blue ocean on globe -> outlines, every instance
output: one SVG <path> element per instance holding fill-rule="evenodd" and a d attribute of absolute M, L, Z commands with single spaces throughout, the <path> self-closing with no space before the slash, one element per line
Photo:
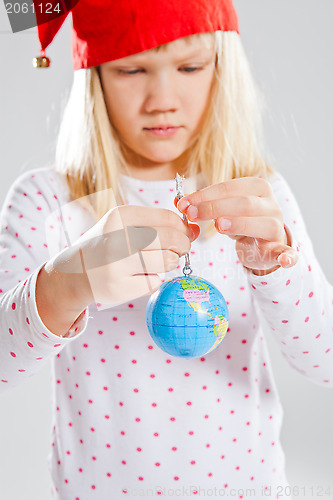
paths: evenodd
<path fill-rule="evenodd" d="M 164 351 L 173 356 L 188 358 L 200 357 L 211 352 L 221 343 L 228 329 L 229 315 L 226 302 L 220 291 L 208 281 L 200 277 L 183 275 L 164 282 L 156 292 L 151 295 L 146 308 L 146 321 L 149 332 L 154 342 Z"/>

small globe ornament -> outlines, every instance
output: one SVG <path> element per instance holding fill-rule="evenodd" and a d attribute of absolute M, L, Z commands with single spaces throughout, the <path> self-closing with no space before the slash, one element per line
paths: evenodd
<path fill-rule="evenodd" d="M 224 297 L 216 287 L 208 281 L 200 277 L 185 275 L 174 278 L 163 283 L 157 291 L 151 295 L 146 308 L 146 321 L 149 332 L 154 342 L 164 351 L 173 356 L 185 358 L 194 358 L 203 356 L 211 352 L 221 343 L 228 329 L 229 313 Z"/>

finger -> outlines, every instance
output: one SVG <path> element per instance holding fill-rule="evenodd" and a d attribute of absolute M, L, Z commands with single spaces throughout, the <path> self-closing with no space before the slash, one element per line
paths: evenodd
<path fill-rule="evenodd" d="M 174 199 L 174 204 L 177 209 L 177 207 L 178 201 L 182 198 L 178 198 L 176 195 Z M 186 193 L 182 196 L 187 196 L 191 195 L 188 193 Z"/>
<path fill-rule="evenodd" d="M 157 229 L 146 226 L 140 228 L 129 226 L 104 234 L 95 236 L 92 238 L 86 238 L 82 241 L 80 240 L 70 247 L 58 254 L 53 261 L 53 267 L 57 272 L 68 273 L 81 273 L 109 264 L 123 260 L 130 255 L 134 254 L 151 245 L 157 238 L 158 234 Z"/>
<path fill-rule="evenodd" d="M 262 198 L 250 195 L 248 196 L 237 196 L 206 201 L 201 203 L 196 206 L 192 205 L 186 210 L 186 215 L 190 221 L 199 220 L 208 220 L 215 219 L 221 216 L 228 216 L 232 217 L 243 216 L 260 216 L 268 213 L 272 216 L 278 215 L 278 211 L 272 203 L 266 198 Z"/>
<path fill-rule="evenodd" d="M 288 245 L 277 242 L 272 242 L 263 240 L 255 239 L 255 244 L 250 246 L 245 243 L 243 244 L 241 238 L 236 245 L 237 253 L 240 259 L 248 268 L 260 270 L 266 270 L 271 268 L 275 265 L 286 267 L 290 267 L 296 264 L 298 257 L 296 250 Z"/>
<path fill-rule="evenodd" d="M 281 244 L 277 244 L 273 242 L 265 242 L 261 251 L 261 257 L 263 261 L 277 262 L 281 267 L 286 268 L 292 267 L 296 264 L 298 260 L 298 256 L 297 251 L 293 248 L 286 245 Z"/>
<path fill-rule="evenodd" d="M 171 210 L 154 207 L 147 207 L 128 205 L 123 205 L 125 206 L 116 207 L 107 214 L 107 220 L 104 232 L 120 229 L 122 229 L 127 226 L 144 227 L 142 226 L 159 227 L 170 227 L 190 236 L 191 231 L 184 222 L 181 215 L 176 213 Z"/>
<path fill-rule="evenodd" d="M 281 252 L 277 258 L 278 263 L 284 268 L 288 268 L 293 266 L 297 263 L 298 259 L 298 255 L 296 250 L 295 249 L 291 247 L 287 247 L 283 252 Z"/>
<path fill-rule="evenodd" d="M 261 197 L 270 195 L 272 191 L 269 183 L 265 179 L 257 177 L 244 177 L 235 179 L 218 183 L 199 190 L 189 195 L 185 195 L 177 204 L 177 209 L 184 213 L 190 205 L 194 205 L 197 206 L 198 204 L 206 201 L 243 195 L 249 195 Z"/>
<path fill-rule="evenodd" d="M 280 220 L 272 217 L 260 216 L 262 217 L 234 217 L 224 218 L 220 217 L 216 219 L 215 226 L 218 232 L 225 234 L 236 236 L 247 236 L 255 238 L 259 238 L 264 240 L 278 242 L 285 242 L 285 234 L 284 227 Z"/>
<path fill-rule="evenodd" d="M 193 242 L 199 236 L 200 232 L 200 227 L 199 225 L 194 223 L 194 224 L 189 221 L 188 220 L 188 225 L 192 232 L 192 239 L 190 236 L 191 241 Z M 177 209 L 177 204 L 179 200 L 176 196 L 174 199 L 174 204 Z"/>
<path fill-rule="evenodd" d="M 146 274 L 166 273 L 176 269 L 179 264 L 180 257 L 177 253 L 171 250 L 149 250 L 151 251 L 144 250 L 126 258 L 116 264 L 110 264 L 107 273 L 112 274 L 113 279 L 121 280 L 123 277 Z"/>
<path fill-rule="evenodd" d="M 108 289 L 105 297 L 101 299 L 100 295 L 94 300 L 99 303 L 102 299 L 104 303 L 114 303 L 132 300 L 151 294 L 157 290 L 162 284 L 161 278 L 156 274 L 139 274 L 141 275 L 129 276 L 123 276 L 118 280 L 116 284 L 111 285 Z M 89 274 L 89 281 L 92 290 L 99 289 L 94 287 L 99 284 L 95 282 L 95 276 Z"/>
<path fill-rule="evenodd" d="M 191 241 L 189 237 L 183 233 L 180 233 L 171 228 L 167 227 L 157 227 L 152 229 L 156 230 L 157 235 L 155 239 L 148 245 L 143 249 L 147 251 L 152 250 L 170 250 L 176 253 L 180 256 L 182 256 L 189 252 L 191 247 Z"/>
<path fill-rule="evenodd" d="M 190 228 L 192 232 L 192 236 L 190 237 L 190 241 L 192 242 L 196 240 L 200 234 L 200 226 L 197 224 L 193 224 L 189 223 L 189 228 Z"/>

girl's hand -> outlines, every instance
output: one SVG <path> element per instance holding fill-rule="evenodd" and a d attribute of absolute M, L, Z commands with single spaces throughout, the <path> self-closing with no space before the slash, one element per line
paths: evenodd
<path fill-rule="evenodd" d="M 131 300 L 152 293 L 158 289 L 161 284 L 161 280 L 157 273 L 163 273 L 175 269 L 179 264 L 179 258 L 190 250 L 191 241 L 197 238 L 200 232 L 200 227 L 196 224 L 187 225 L 182 220 L 181 216 L 169 210 L 152 207 L 132 206 L 119 206 L 111 209 L 94 225 L 79 238 L 70 248 L 66 248 L 45 265 L 46 272 L 55 271 L 65 283 L 70 279 L 73 283 L 79 282 L 81 286 L 75 286 L 74 295 L 79 296 L 76 302 L 88 305 L 91 302 L 111 303 Z M 74 279 L 78 274 L 82 276 L 80 280 Z"/>
<path fill-rule="evenodd" d="M 180 200 L 175 199 L 175 206 L 192 221 L 214 220 L 217 231 L 236 240 L 236 248 L 237 254 L 243 266 L 251 270 L 254 274 L 263 275 L 272 272 L 280 267 L 291 267 L 297 263 L 297 252 L 293 249 L 284 225 L 282 210 L 274 197 L 270 184 L 264 179 L 257 177 L 243 177 L 212 185 L 184 197 Z"/>

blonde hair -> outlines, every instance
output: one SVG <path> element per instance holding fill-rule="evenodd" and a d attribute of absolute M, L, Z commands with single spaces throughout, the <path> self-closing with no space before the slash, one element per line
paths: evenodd
<path fill-rule="evenodd" d="M 215 76 L 211 90 L 211 96 L 200 134 L 191 148 L 185 153 L 186 165 L 184 173 L 187 177 L 202 173 L 206 186 L 234 178 L 259 175 L 266 176 L 273 172 L 264 160 L 262 121 L 263 98 L 254 81 L 239 35 L 234 32 L 220 32 L 192 35 L 198 37 L 213 37 L 216 50 Z M 119 171 L 126 169 L 123 147 L 109 119 L 102 89 L 98 68 L 76 70 L 70 95 L 64 113 L 59 132 L 56 150 L 56 170 L 65 176 L 73 200 L 95 193 L 93 210 L 99 219 L 112 207 L 111 192 L 123 204 L 127 203 L 119 189 L 120 181 Z M 215 232 L 213 222 L 207 226 L 206 238 Z M 152 50 L 160 50 L 163 46 Z"/>

